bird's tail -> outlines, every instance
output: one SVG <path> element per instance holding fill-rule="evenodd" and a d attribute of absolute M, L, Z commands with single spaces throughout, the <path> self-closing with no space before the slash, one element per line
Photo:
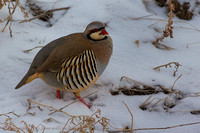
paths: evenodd
<path fill-rule="evenodd" d="M 34 71 L 29 70 L 27 73 L 18 84 L 15 88 L 16 89 L 17 89 L 28 83 L 29 83 L 33 80 L 40 77 L 40 74 L 39 73 L 35 73 Z"/>

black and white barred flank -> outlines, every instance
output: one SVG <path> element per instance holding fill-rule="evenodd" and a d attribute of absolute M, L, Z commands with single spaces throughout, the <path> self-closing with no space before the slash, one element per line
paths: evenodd
<path fill-rule="evenodd" d="M 92 50 L 89 49 L 89 50 L 84 51 L 83 53 L 78 56 L 75 56 L 66 60 L 62 63 L 60 71 L 57 74 L 57 80 L 62 83 L 65 87 L 65 89 L 71 90 L 78 89 L 83 89 L 89 86 L 94 81 L 97 79 L 97 67 L 96 58 Z"/>

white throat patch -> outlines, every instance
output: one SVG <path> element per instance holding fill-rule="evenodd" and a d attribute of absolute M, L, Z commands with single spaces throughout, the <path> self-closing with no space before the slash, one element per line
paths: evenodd
<path fill-rule="evenodd" d="M 104 38 L 105 38 L 106 35 L 103 35 L 99 34 L 103 31 L 99 30 L 101 31 L 95 32 L 90 34 L 90 37 L 95 40 L 100 40 Z"/>

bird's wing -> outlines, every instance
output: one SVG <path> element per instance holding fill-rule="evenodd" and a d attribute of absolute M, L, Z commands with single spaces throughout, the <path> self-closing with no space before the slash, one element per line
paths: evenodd
<path fill-rule="evenodd" d="M 68 36 L 67 35 L 64 39 L 63 37 L 61 42 L 58 38 L 58 40 L 57 42 L 53 42 L 57 44 L 58 45 L 51 50 L 53 51 L 47 52 L 47 58 L 46 56 L 44 61 L 44 58 L 43 53 L 46 53 L 46 51 L 42 52 L 38 56 L 36 61 L 35 62 L 39 62 L 40 63 L 35 63 L 37 67 L 34 68 L 36 68 L 36 72 L 44 72 L 48 70 L 50 71 L 57 72 L 58 72 L 61 66 L 61 63 L 65 60 L 75 56 L 77 56 L 84 52 L 86 50 L 90 48 L 86 46 L 88 45 L 85 45 L 85 38 L 82 37 L 82 34 L 72 34 Z M 42 55 L 41 57 L 39 56 Z M 41 62 L 42 59 L 42 64 Z M 34 61 L 32 62 L 34 63 Z"/>
<path fill-rule="evenodd" d="M 19 88 L 25 84 L 26 84 L 28 79 L 33 76 L 30 81 L 31 81 L 36 78 L 39 78 L 40 73 L 42 73 L 46 71 L 50 71 L 57 72 L 60 70 L 62 61 L 78 55 L 82 53 L 86 50 L 89 49 L 87 45 L 88 43 L 81 33 L 77 33 L 62 37 L 51 42 L 42 48 L 37 54 L 33 60 L 33 61 L 28 71 L 25 76 L 24 76 L 20 82 L 16 87 L 17 88 Z M 36 77 L 35 75 L 36 73 Z"/>

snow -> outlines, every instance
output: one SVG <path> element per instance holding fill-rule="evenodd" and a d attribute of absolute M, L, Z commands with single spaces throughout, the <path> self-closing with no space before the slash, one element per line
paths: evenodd
<path fill-rule="evenodd" d="M 174 50 L 163 50 L 155 48 L 151 43 L 157 37 L 161 36 L 167 21 L 162 21 L 146 19 L 130 20 L 134 18 L 151 15 L 147 18 L 167 19 L 165 8 L 158 8 L 154 2 L 150 1 L 145 4 L 140 0 L 81 0 L 56 0 L 46 1 L 38 0 L 44 8 L 50 9 L 70 6 L 71 8 L 62 16 L 60 15 L 63 11 L 56 12 L 52 21 L 53 27 L 46 27 L 47 23 L 37 20 L 25 23 L 12 22 L 13 38 L 10 37 L 8 27 L 1 33 L 0 50 L 0 87 L 1 91 L 0 96 L 0 114 L 11 112 L 17 113 L 20 117 L 10 114 L 13 122 L 20 127 L 23 127 L 22 120 L 37 126 L 41 124 L 46 127 L 46 132 L 60 132 L 70 117 L 61 113 L 55 113 L 51 116 L 47 115 L 52 112 L 47 108 L 41 106 L 42 111 L 35 107 L 28 111 L 36 114 L 33 116 L 27 113 L 28 104 L 27 99 L 33 100 L 42 104 L 52 106 L 58 109 L 76 100 L 74 96 L 71 92 L 63 92 L 63 100 L 58 100 L 54 89 L 48 86 L 39 79 L 37 79 L 17 90 L 14 89 L 17 84 L 27 71 L 34 57 L 39 50 L 38 48 L 28 53 L 22 51 L 38 46 L 43 46 L 55 39 L 68 34 L 78 32 L 82 32 L 89 23 L 93 21 L 97 21 L 108 22 L 107 30 L 113 40 L 114 48 L 112 57 L 107 68 L 95 85 L 81 93 L 82 97 L 95 91 L 99 91 L 84 100 L 94 105 L 89 109 L 78 101 L 63 110 L 72 115 L 90 115 L 100 108 L 102 114 L 100 115 L 110 119 L 110 123 L 113 127 L 122 128 L 126 126 L 131 127 L 131 117 L 123 102 L 127 104 L 133 114 L 133 129 L 144 128 L 153 128 L 166 127 L 189 123 L 198 122 L 200 117 L 184 111 L 197 110 L 200 108 L 199 97 L 187 97 L 181 100 L 174 108 L 169 110 L 175 113 L 166 112 L 162 109 L 162 105 L 158 104 L 159 109 L 155 111 L 142 110 L 138 107 L 151 95 L 135 96 L 127 96 L 122 94 L 114 96 L 110 95 L 110 90 L 119 86 L 121 77 L 126 76 L 151 86 L 158 84 L 167 88 L 171 88 L 175 80 L 182 74 L 181 78 L 175 84 L 174 89 L 182 91 L 185 94 L 191 94 L 198 93 L 200 88 L 200 63 L 198 57 L 200 54 L 200 47 L 199 43 L 189 45 L 188 49 L 186 44 L 200 42 L 199 38 L 200 34 L 199 30 L 191 30 L 195 27 L 200 30 L 199 14 L 195 14 L 192 20 L 188 21 L 181 20 L 176 17 L 174 19 L 173 39 L 165 38 L 163 44 L 175 48 Z M 134 131 L 137 133 L 194 133 L 198 133 L 200 129 L 200 125 L 187 126 L 162 130 L 154 130 Z M 170 62 L 177 62 L 182 65 L 178 70 L 175 77 L 173 77 L 174 68 L 162 68 L 159 72 L 152 69 L 157 66 L 169 63 Z M 13 16 L 13 20 L 23 20 L 23 15 L 18 8 Z M 0 11 L 1 19 L 7 17 L 7 8 L 5 7 Z M 164 98 L 168 95 L 161 93 L 152 95 L 152 98 Z M 97 125 L 95 132 L 102 132 L 100 125 Z M 44 122 L 47 118 L 52 118 L 56 120 L 51 122 Z M 4 122 L 5 117 L 0 115 L 0 122 Z M 139 48 L 134 42 L 139 39 Z M 21 4 L 25 6 L 25 0 L 20 0 Z M 97 97 L 93 102 L 88 99 Z M 5 21 L 0 28 L 4 27 Z M 7 132 L 2 129 L 0 132 Z"/>

